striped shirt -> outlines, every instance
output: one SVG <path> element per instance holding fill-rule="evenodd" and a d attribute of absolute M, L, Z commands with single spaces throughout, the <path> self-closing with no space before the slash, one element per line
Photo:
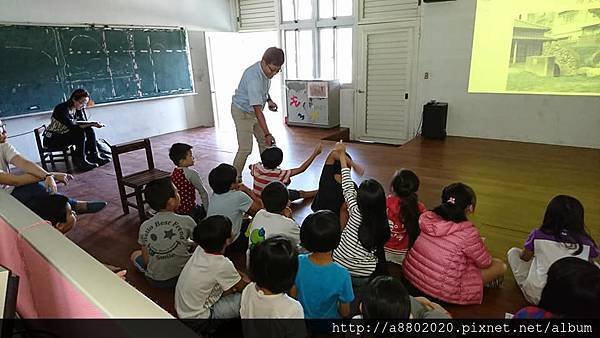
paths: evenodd
<path fill-rule="evenodd" d="M 261 162 L 259 162 L 250 166 L 251 174 L 254 179 L 253 188 L 253 192 L 260 196 L 262 191 L 267 184 L 274 181 L 278 181 L 282 182 L 286 186 L 290 184 L 291 170 L 288 169 L 284 170 L 278 167 L 274 169 L 269 169 L 265 168 Z"/>
<path fill-rule="evenodd" d="M 352 276 L 357 277 L 368 277 L 374 272 L 377 264 L 377 259 L 375 255 L 365 249 L 359 241 L 358 232 L 360 226 L 362 222 L 362 217 L 359 210 L 356 199 L 357 193 L 351 177 L 349 168 L 342 168 L 342 187 L 345 200 L 347 204 L 349 215 L 349 219 L 347 224 L 342 233 L 340 244 L 333 252 L 333 259 L 347 269 Z"/>

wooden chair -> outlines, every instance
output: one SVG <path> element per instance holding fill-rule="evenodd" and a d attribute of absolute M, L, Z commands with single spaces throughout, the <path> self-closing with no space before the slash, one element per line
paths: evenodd
<path fill-rule="evenodd" d="M 64 162 L 68 173 L 72 173 L 70 162 L 68 157 L 72 155 L 73 147 L 74 146 L 70 145 L 59 148 L 52 148 L 44 146 L 42 140 L 43 135 L 46 129 L 46 125 L 42 125 L 42 126 L 34 129 L 34 133 L 41 164 L 44 170 L 48 171 L 48 163 L 50 163 L 54 171 L 55 169 L 55 163 L 60 162 Z"/>
<path fill-rule="evenodd" d="M 129 214 L 129 206 L 136 208 L 138 210 L 140 219 L 142 222 L 147 219 L 144 206 L 143 190 L 147 184 L 155 180 L 169 177 L 170 173 L 154 167 L 153 157 L 150 140 L 144 139 L 111 146 L 113 162 L 115 170 L 119 192 L 124 214 Z M 145 149 L 148 169 L 123 176 L 119 155 L 129 152 L 135 151 L 141 149 Z M 136 203 L 128 201 L 131 196 L 135 196 Z M 126 192 L 126 187 L 132 188 L 134 192 L 128 193 Z"/>

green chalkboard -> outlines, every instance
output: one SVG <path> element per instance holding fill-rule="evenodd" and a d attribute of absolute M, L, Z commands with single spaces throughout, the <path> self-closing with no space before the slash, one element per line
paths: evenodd
<path fill-rule="evenodd" d="M 190 93 L 193 89 L 186 32 L 180 29 L 118 28 L 94 27 L 64 27 L 9 25 L 0 25 L 0 117 L 18 116 L 52 110 L 55 105 L 67 99 L 74 89 L 81 88 L 88 90 L 96 103 L 112 102 Z"/>

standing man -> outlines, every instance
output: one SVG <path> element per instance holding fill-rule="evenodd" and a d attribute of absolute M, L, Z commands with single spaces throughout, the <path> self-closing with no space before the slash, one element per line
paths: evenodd
<path fill-rule="evenodd" d="M 231 110 L 236 129 L 238 144 L 238 150 L 235 157 L 233 165 L 237 170 L 238 174 L 238 181 L 241 182 L 242 174 L 247 158 L 252 153 L 252 135 L 256 138 L 261 154 L 264 149 L 275 144 L 275 140 L 268 128 L 263 112 L 264 106 L 266 102 L 270 111 L 277 111 L 277 104 L 271 100 L 269 93 L 270 85 L 270 80 L 280 71 L 284 61 L 284 54 L 283 50 L 275 47 L 270 47 L 264 53 L 261 61 L 254 64 L 246 69 L 243 74 L 239 84 L 232 98 L 232 103 Z"/>

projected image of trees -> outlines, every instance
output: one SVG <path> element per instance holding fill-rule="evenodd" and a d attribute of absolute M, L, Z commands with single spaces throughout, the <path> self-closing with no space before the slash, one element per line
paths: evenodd
<path fill-rule="evenodd" d="M 580 10 L 569 10 L 558 12 L 527 13 L 518 15 L 514 20 L 512 42 L 506 86 L 506 91 L 517 92 L 587 93 L 600 93 L 600 8 Z"/>

